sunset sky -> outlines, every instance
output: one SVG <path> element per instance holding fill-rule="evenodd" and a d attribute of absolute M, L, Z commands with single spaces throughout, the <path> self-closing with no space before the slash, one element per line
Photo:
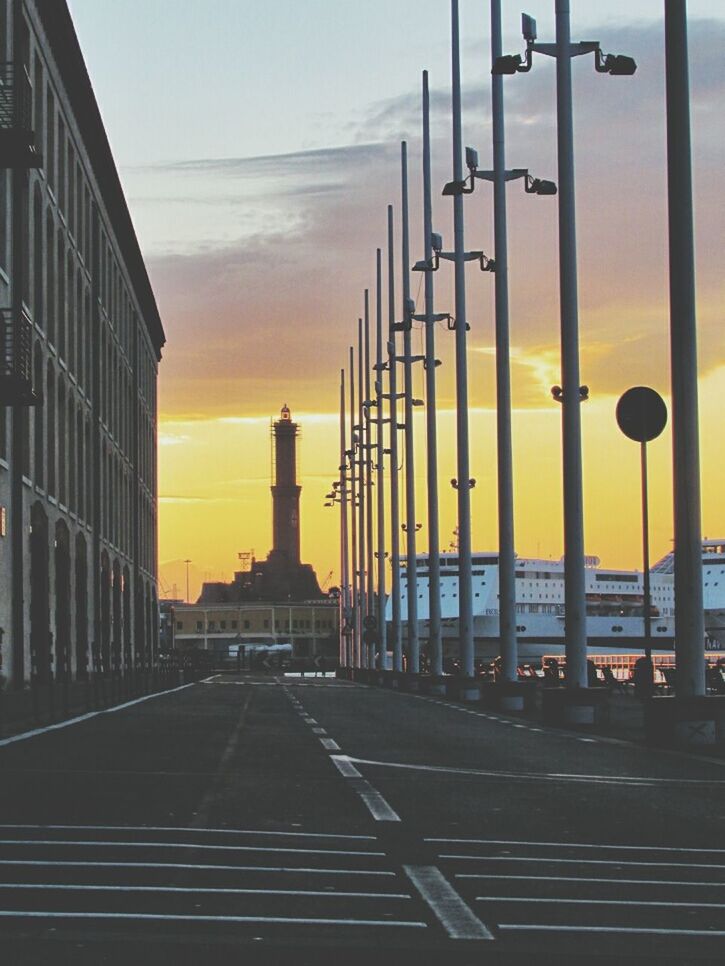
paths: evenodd
<path fill-rule="evenodd" d="M 420 71 L 429 68 L 433 111 L 434 225 L 452 247 L 452 202 L 439 194 L 450 173 L 449 4 L 441 0 L 279 0 L 273 5 L 254 0 L 70 0 L 70 5 L 168 334 L 160 374 L 160 575 L 162 592 L 184 594 L 184 558 L 191 558 L 192 598 L 202 579 L 230 579 L 240 550 L 265 556 L 271 544 L 270 420 L 286 402 L 302 427 L 302 552 L 324 582 L 338 580 L 338 513 L 322 505 L 337 468 L 338 379 L 362 311 L 364 287 L 374 288 L 375 248 L 385 244 L 386 204 L 399 205 L 399 140 L 408 139 L 411 180 L 411 254 L 422 257 Z M 600 40 L 605 52 L 632 54 L 639 65 L 634 78 L 596 75 L 591 58 L 577 58 L 574 68 L 582 376 L 592 395 L 583 409 L 586 549 L 608 565 L 637 567 L 640 560 L 638 447 L 619 433 L 613 416 L 617 398 L 629 385 L 649 384 L 669 398 L 669 375 L 663 29 L 661 0 L 572 1 L 572 36 Z M 508 191 L 516 497 L 516 547 L 519 555 L 562 555 L 560 410 L 548 390 L 560 380 L 556 199 L 529 197 L 515 183 Z M 723 411 L 725 407 L 725 193 L 722 173 L 725 166 L 725 8 L 720 0 L 689 0 L 696 215 L 704 534 L 725 536 Z M 470 269 L 468 291 L 474 538 L 475 549 L 496 549 L 493 278 Z M 556 180 L 554 61 L 538 57 L 532 73 L 505 79 L 508 164 Z M 462 0 L 465 143 L 478 147 L 482 167 L 490 160 L 490 70 L 487 2 Z M 448 482 L 455 472 L 452 334 L 438 331 L 443 547 L 455 526 L 454 492 Z M 651 446 L 652 558 L 668 552 L 672 533 L 670 435 L 668 431 Z M 484 184 L 466 203 L 466 245 L 492 253 L 492 203 Z M 426 548 L 423 409 L 417 415 L 418 514 L 422 550 Z M 504 0 L 505 50 L 518 53 L 520 6 Z M 530 0 L 542 40 L 553 39 L 553 0 Z M 452 269 L 437 274 L 437 310 L 453 309 Z M 423 396 L 422 373 L 416 374 L 416 395 Z"/>

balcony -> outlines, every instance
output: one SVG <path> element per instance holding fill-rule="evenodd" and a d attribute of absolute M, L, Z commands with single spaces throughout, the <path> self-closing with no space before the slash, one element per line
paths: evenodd
<path fill-rule="evenodd" d="M 33 130 L 32 109 L 32 87 L 25 68 L 12 62 L 0 63 L 0 167 L 25 169 L 42 167 L 42 158 L 35 145 L 35 134 Z"/>
<path fill-rule="evenodd" d="M 36 405 L 39 401 L 33 390 L 32 379 L 32 324 L 24 309 L 19 315 L 12 309 L 0 309 L 0 405 L 6 406 L 21 405 Z"/>

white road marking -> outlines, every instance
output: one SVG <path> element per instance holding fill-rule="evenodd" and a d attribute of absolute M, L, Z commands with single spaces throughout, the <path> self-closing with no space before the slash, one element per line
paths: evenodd
<path fill-rule="evenodd" d="M 449 860 L 469 861 L 522 862 L 545 864 L 593 865 L 645 867 L 650 868 L 704 869 L 719 870 L 725 869 L 725 865 L 712 863 L 685 863 L 650 861 L 636 861 L 624 859 L 613 859 L 609 860 L 581 858 L 555 858 L 544 856 L 531 856 L 525 857 L 505 855 L 472 856 L 457 854 L 440 854 L 439 858 Z"/>
<path fill-rule="evenodd" d="M 373 817 L 377 821 L 384 821 L 401 822 L 400 816 L 396 813 L 385 799 L 366 779 L 362 778 L 357 781 L 353 786 L 367 807 Z"/>
<path fill-rule="evenodd" d="M 187 827 L 153 826 L 83 825 L 58 825 L 0 824 L 0 829 L 21 829 L 69 831 L 93 830 L 100 831 L 112 831 L 183 832 L 191 834 L 218 834 L 248 836 L 281 836 L 286 837 L 348 839 L 376 841 L 376 836 L 325 833 L 267 830 L 245 830 L 229 828 L 218 829 L 214 828 L 195 829 L 191 830 Z"/>
<path fill-rule="evenodd" d="M 306 715 L 305 715 L 303 719 L 307 724 L 312 725 L 317 725 L 318 722 L 313 718 Z"/>
<path fill-rule="evenodd" d="M 347 778 L 360 778 L 363 776 L 355 767 L 347 756 L 339 755 L 332 755 L 330 757 L 334 765 L 343 776 Z"/>
<path fill-rule="evenodd" d="M 562 898 L 556 897 L 527 897 L 493 896 L 484 896 L 476 897 L 476 901 L 489 902 L 524 903 L 568 905 L 616 906 L 639 907 L 660 907 L 709 909 L 725 909 L 725 905 L 718 903 L 701 902 L 655 901 L 617 900 L 595 899 Z"/>
<path fill-rule="evenodd" d="M 540 847 L 599 850 L 617 850 L 635 852 L 666 852 L 700 854 L 725 854 L 725 849 L 634 845 L 628 844 L 611 844 L 531 841 L 521 840 L 503 840 L 460 838 L 439 838 L 431 837 L 423 840 L 427 842 L 434 843 L 458 844 L 503 845 L 507 846 L 516 845 Z"/>
<path fill-rule="evenodd" d="M 339 751 L 340 749 L 339 745 L 332 739 L 328 737 L 320 738 L 320 741 L 324 748 L 329 751 Z"/>
<path fill-rule="evenodd" d="M 527 924 L 498 924 L 499 931 L 559 932 L 576 933 L 615 933 L 619 935 L 639 935 L 648 936 L 652 935 L 721 938 L 725 937 L 725 931 L 714 930 L 670 929 L 658 928 L 587 925 L 549 925 Z"/>
<path fill-rule="evenodd" d="M 2 747 L 53 731 L 63 729 L 99 716 L 114 713 L 151 699 L 175 693 L 193 686 L 194 682 L 177 687 L 143 696 L 133 700 L 105 709 L 92 712 L 29 731 L 11 736 L 0 740 L 0 747 Z"/>
<path fill-rule="evenodd" d="M 504 779 L 514 781 L 537 781 L 616 785 L 624 785 L 637 787 L 660 786 L 687 786 L 716 787 L 725 786 L 725 780 L 711 779 L 690 779 L 647 777 L 619 775 L 595 775 L 568 773 L 537 773 L 471 769 L 410 763 L 388 762 L 350 757 L 349 761 L 372 766 L 446 773 Z"/>
<path fill-rule="evenodd" d="M 378 791 L 366 780 L 345 755 L 330 755 L 330 759 L 343 777 L 354 780 L 353 788 L 358 794 L 376 821 L 388 821 L 401 822 L 400 817 Z"/>
<path fill-rule="evenodd" d="M 76 867 L 91 868 L 166 869 L 201 870 L 206 871 L 219 870 L 223 871 L 306 874 L 379 876 L 396 877 L 396 872 L 381 870 L 341 869 L 321 867 L 274 867 L 218 864 L 160 863 L 104 861 L 50 860 L 20 860 L 0 859 L 0 865 L 15 866 L 66 868 Z"/>
<path fill-rule="evenodd" d="M 312 925 L 367 926 L 391 926 L 421 928 L 427 928 L 426 923 L 417 921 L 379 920 L 260 916 L 231 916 L 148 914 L 148 913 L 27 911 L 0 910 L 0 917 L 22 919 L 26 918 L 57 919 L 73 919 L 160 921 L 221 922 L 235 923 Z"/>
<path fill-rule="evenodd" d="M 431 866 L 423 866 L 403 865 L 405 873 L 446 931 L 450 938 L 472 940 L 493 940 L 493 935 L 473 912 L 445 878 L 438 868 Z"/>
<path fill-rule="evenodd" d="M 29 890 L 124 892 L 134 893 L 138 892 L 200 894 L 268 895 L 293 896 L 384 899 L 413 900 L 410 895 L 401 893 L 316 890 L 307 890 L 197 887 L 139 886 L 108 884 L 91 884 L 25 883 L 0 883 L 0 889 Z"/>
<path fill-rule="evenodd" d="M 131 848 L 158 848 L 187 849 L 205 851 L 242 852 L 266 852 L 300 854 L 385 856 L 384 852 L 352 850 L 298 848 L 288 848 L 269 846 L 253 846 L 167 842 L 127 841 L 92 841 L 42 840 L 21 840 L 7 839 L 0 841 L 0 845 L 47 846 L 55 846 Z"/>
<path fill-rule="evenodd" d="M 325 729 L 321 727 L 313 727 L 312 730 L 313 734 L 318 735 L 325 735 L 327 734 L 326 729 Z"/>
<path fill-rule="evenodd" d="M 531 882 L 558 882 L 621 885 L 690 887 L 711 888 L 725 888 L 725 882 L 709 881 L 668 880 L 605 878 L 570 876 L 522 875 L 458 873 L 453 878 L 472 880 L 493 880 Z"/>

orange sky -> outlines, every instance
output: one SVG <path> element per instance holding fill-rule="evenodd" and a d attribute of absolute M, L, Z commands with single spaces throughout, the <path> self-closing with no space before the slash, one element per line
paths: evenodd
<path fill-rule="evenodd" d="M 412 261 L 421 253 L 419 93 L 414 75 L 408 92 L 356 112 L 337 144 L 265 156 L 162 163 L 123 172 L 168 336 L 160 378 L 160 550 L 162 590 L 183 593 L 186 558 L 192 558 L 192 597 L 203 579 L 230 579 L 239 551 L 250 549 L 265 557 L 271 541 L 269 421 L 286 402 L 302 426 L 302 545 L 304 558 L 333 583 L 338 576 L 337 513 L 321 505 L 337 470 L 338 379 L 362 309 L 364 287 L 374 285 L 375 247 L 385 245 L 385 204 L 399 204 L 399 138 L 409 139 Z M 638 451 L 619 432 L 613 419 L 616 399 L 633 384 L 651 385 L 667 397 L 669 384 L 666 180 L 661 23 L 657 29 L 635 25 L 601 28 L 603 47 L 633 53 L 640 66 L 634 78 L 601 78 L 586 63 L 574 62 L 582 380 L 592 392 L 583 410 L 586 548 L 609 565 L 637 567 L 640 559 Z M 556 199 L 525 196 L 515 183 L 508 189 L 516 489 L 516 545 L 519 555 L 561 556 L 560 412 L 548 390 L 560 381 Z M 721 490 L 725 467 L 722 426 L 725 391 L 722 254 L 725 235 L 722 172 L 725 151 L 721 107 L 725 92 L 723 22 L 691 23 L 694 154 L 696 212 L 704 533 L 725 535 Z M 496 549 L 496 523 L 492 277 L 470 268 L 468 289 L 472 462 L 477 485 L 473 495 L 474 547 Z M 507 81 L 508 163 L 556 179 L 553 65 L 542 64 L 534 73 Z M 438 331 L 442 530 L 446 543 L 455 524 L 453 492 L 448 482 L 455 473 L 452 336 L 444 329 Z M 669 550 L 671 535 L 671 442 L 668 433 L 651 445 L 652 553 L 655 559 Z M 490 139 L 487 63 L 469 53 L 466 65 L 464 136 L 487 163 Z M 439 187 L 450 177 L 448 77 L 432 74 L 434 182 Z M 491 197 L 482 184 L 466 203 L 466 245 L 492 253 Z M 423 417 L 418 409 L 418 519 L 425 524 Z M 451 245 L 451 200 L 435 196 L 434 226 Z M 443 268 L 436 277 L 438 311 L 452 309 L 451 269 Z M 423 396 L 420 372 L 414 393 Z"/>

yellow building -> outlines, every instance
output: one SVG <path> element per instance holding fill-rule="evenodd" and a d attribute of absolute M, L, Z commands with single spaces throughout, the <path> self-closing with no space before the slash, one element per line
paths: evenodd
<path fill-rule="evenodd" d="M 271 645 L 291 644 L 293 658 L 311 658 L 322 657 L 336 659 L 338 655 L 339 627 L 339 603 L 333 599 L 281 603 L 249 602 L 229 604 L 176 604 L 173 611 L 174 645 L 179 651 L 197 648 L 229 654 L 229 647 L 253 645 Z"/>

